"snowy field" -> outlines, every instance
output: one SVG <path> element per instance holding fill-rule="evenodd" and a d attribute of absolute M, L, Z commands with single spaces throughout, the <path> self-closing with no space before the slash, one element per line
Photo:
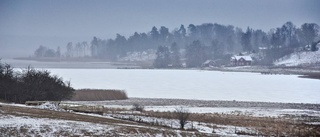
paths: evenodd
<path fill-rule="evenodd" d="M 169 129 L 156 128 L 148 127 L 143 125 L 127 124 L 116 123 L 104 124 L 99 124 L 95 123 L 78 121 L 57 119 L 45 118 L 39 118 L 27 116 L 17 116 L 5 113 L 0 108 L 0 136 L 6 136 L 10 135 L 17 136 L 71 136 L 159 136 L 159 137 L 164 135 L 161 132 L 155 135 L 151 135 L 148 133 L 122 133 L 123 128 L 129 127 L 136 128 L 141 128 L 158 130 L 163 131 Z M 200 132 L 209 134 L 214 133 L 217 135 L 238 136 L 235 130 L 240 131 L 253 133 L 257 132 L 255 130 L 245 127 L 240 127 L 221 125 L 212 124 L 204 123 L 199 124 L 196 122 L 190 122 L 186 125 L 186 129 L 195 129 Z M 179 128 L 179 121 L 170 119 L 150 117 L 129 115 L 121 115 L 117 114 L 113 115 L 109 114 L 103 116 L 95 114 L 79 113 L 75 113 L 77 114 L 90 116 L 104 118 L 108 118 L 112 119 L 114 118 L 125 119 L 134 118 L 134 121 L 141 120 L 145 122 L 152 122 L 156 121 L 162 123 L 162 125 L 173 128 L 174 136 L 182 136 L 178 130 Z M 0 105 L 17 106 L 22 107 L 44 109 L 54 111 L 66 112 L 62 109 L 60 107 L 52 103 L 48 102 L 39 106 L 29 106 L 12 104 L 0 103 Z M 216 128 L 211 128 L 214 126 Z"/>
<path fill-rule="evenodd" d="M 219 125 L 207 123 L 192 122 L 188 122 L 185 126 L 185 129 L 190 130 L 196 130 L 203 133 L 213 133 L 217 134 L 221 136 L 240 136 L 236 134 L 237 130 L 239 132 L 253 133 L 257 133 L 256 132 L 253 128 L 246 127 L 242 127 L 226 125 Z M 158 118 L 146 116 L 127 115 L 115 114 L 109 114 L 108 116 L 120 119 L 124 119 L 125 120 L 130 119 L 134 121 L 142 121 L 146 123 L 156 123 L 162 126 L 171 127 L 169 128 L 178 129 L 180 128 L 179 120 L 175 120 L 163 118 Z"/>
<path fill-rule="evenodd" d="M 115 130 L 115 126 L 111 126 L 87 122 L 83 122 L 66 120 L 62 120 L 43 118 L 34 118 L 26 116 L 1 115 L 1 112 L 0 115 L 0 127 L 15 128 L 17 129 L 11 129 L 12 131 L 16 131 L 19 133 L 15 133 L 19 136 L 24 136 L 30 134 L 30 135 L 45 136 L 49 137 L 50 136 L 67 136 L 71 133 L 76 136 L 80 136 L 85 134 L 93 136 L 97 136 L 108 135 L 113 132 L 109 132 L 111 129 L 111 131 Z M 1 132 L 0 135 L 2 134 Z M 4 135 L 5 137 L 5 132 Z"/>
<path fill-rule="evenodd" d="M 320 86 L 320 81 L 313 79 L 304 79 L 300 78 L 296 75 L 262 75 L 258 73 L 234 72 L 203 71 L 197 70 L 152 70 L 136 69 L 132 70 L 112 69 L 48 69 L 54 74 L 56 74 L 64 78 L 64 80 L 70 80 L 73 87 L 77 89 L 84 88 L 107 89 L 125 89 L 129 97 L 154 98 L 168 98 L 191 99 L 214 100 L 226 100 L 249 101 L 276 102 L 309 103 L 320 103 L 320 94 L 319 90 Z"/>
<path fill-rule="evenodd" d="M 58 111 L 64 113 L 74 113 L 78 115 L 112 119 L 121 119 L 121 121 L 136 121 L 137 123 L 107 123 L 99 124 L 91 122 L 77 121 L 81 119 L 73 118 L 77 120 L 68 120 L 32 117 L 27 114 L 32 112 L 25 112 L 26 113 L 17 112 L 18 115 L 13 115 L 7 112 L 7 108 L 2 110 L 0 107 L 0 136 L 5 136 L 9 135 L 18 136 L 164 136 L 164 131 L 170 131 L 168 136 L 184 136 L 179 129 L 180 125 L 178 120 L 169 118 L 151 116 L 146 113 L 135 111 L 122 110 L 113 112 L 107 111 L 103 115 L 82 113 L 63 110 L 56 104 L 48 102 L 39 106 L 29 106 L 13 104 L 0 103 L 3 106 L 11 106 L 27 108 L 27 111 L 30 111 L 31 108 L 44 109 L 52 111 Z M 272 119 L 279 119 L 286 120 L 281 118 L 290 115 L 292 116 L 287 117 L 294 121 L 306 117 L 308 118 L 313 117 L 318 119 L 320 116 L 320 111 L 298 109 L 250 108 L 241 108 L 226 107 L 224 108 L 206 107 L 184 106 L 185 109 L 192 113 L 206 113 L 204 116 L 210 113 L 216 113 L 231 117 L 249 116 L 256 120 L 254 117 L 272 117 Z M 269 134 L 258 131 L 259 127 L 244 125 L 235 125 L 211 123 L 207 121 L 192 121 L 187 122 L 185 126 L 186 131 L 194 136 L 195 132 L 202 133 L 206 136 L 211 136 L 215 135 L 219 136 L 255 136 L 261 134 Z M 145 110 L 150 111 L 154 111 L 165 112 L 172 111 L 181 106 L 145 106 Z M 129 109 L 133 106 L 113 105 L 105 105 L 105 107 L 112 108 L 125 108 Z M 315 119 L 310 122 L 305 121 L 306 124 L 311 125 L 319 125 L 319 121 Z M 95 103 L 107 103 L 118 102 L 120 101 L 99 101 Z M 138 132 L 127 132 L 128 128 L 133 129 Z M 89 105 L 93 105 L 88 102 L 81 102 Z M 151 124 L 153 126 L 147 126 L 144 124 Z M 144 123 L 143 125 L 138 125 L 138 123 Z M 20 114 L 26 114 L 24 116 Z M 245 133 L 244 135 L 240 134 Z"/>
<path fill-rule="evenodd" d="M 257 117 L 280 117 L 290 115 L 299 116 L 303 116 L 303 115 L 307 116 L 320 117 L 320 111 L 305 109 L 288 109 L 268 108 L 249 108 L 229 107 L 198 107 L 182 106 L 185 108 L 191 113 L 213 113 L 224 114 L 237 115 L 241 115 Z M 147 111 L 168 112 L 173 112 L 178 108 L 181 106 L 145 106 L 145 110 Z M 105 107 L 114 108 L 119 108 L 130 109 L 133 107 L 131 106 L 110 105 L 105 105 Z"/>
<path fill-rule="evenodd" d="M 172 112 L 176 111 L 176 108 L 183 107 L 187 109 L 190 113 L 205 114 L 219 114 L 236 115 L 240 115 L 254 117 L 271 117 L 275 118 L 291 116 L 298 117 L 308 116 L 313 117 L 320 117 L 320 109 L 319 104 L 281 103 L 254 102 L 223 101 L 215 101 L 197 100 L 175 99 L 161 99 L 139 98 L 132 98 L 125 100 L 103 101 L 65 101 L 65 103 L 70 104 L 95 105 L 100 105 L 106 108 L 131 110 L 133 108 L 133 104 L 138 104 L 144 106 L 144 110 L 148 111 L 161 112 Z"/>

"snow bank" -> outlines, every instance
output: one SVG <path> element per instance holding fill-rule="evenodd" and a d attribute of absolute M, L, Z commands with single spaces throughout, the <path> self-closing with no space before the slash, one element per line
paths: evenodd
<path fill-rule="evenodd" d="M 56 103 L 51 102 L 47 102 L 39 106 L 37 106 L 34 108 L 44 109 L 58 111 L 67 111 L 59 107 L 60 106 Z"/>
<path fill-rule="evenodd" d="M 24 104 L 20 104 L 10 103 L 4 103 L 0 102 L 0 105 L 7 105 L 11 106 L 24 107 L 30 107 L 32 106 L 28 106 Z"/>

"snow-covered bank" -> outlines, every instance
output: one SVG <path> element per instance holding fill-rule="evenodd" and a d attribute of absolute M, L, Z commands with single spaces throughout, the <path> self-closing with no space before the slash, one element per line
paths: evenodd
<path fill-rule="evenodd" d="M 302 66 L 306 65 L 308 66 L 314 64 L 319 64 L 320 62 L 320 50 L 314 52 L 308 51 L 296 52 L 288 55 L 280 59 L 274 63 L 274 64 L 278 66 L 282 65 L 287 66 Z"/>
<path fill-rule="evenodd" d="M 320 111 L 320 104 L 297 103 L 290 103 L 268 102 L 259 102 L 241 101 L 232 100 L 234 101 L 213 100 L 207 100 L 185 99 L 179 99 L 157 98 L 128 98 L 130 99 L 123 100 L 101 101 L 64 101 L 67 103 L 74 103 L 90 105 L 94 105 L 113 106 L 118 107 L 116 106 L 131 108 L 133 104 L 138 104 L 144 106 L 158 106 L 160 107 L 165 106 L 163 107 L 170 106 L 178 106 L 199 107 L 204 108 L 208 107 L 209 108 L 256 108 L 277 109 L 297 109 L 301 110 L 306 109 Z"/>

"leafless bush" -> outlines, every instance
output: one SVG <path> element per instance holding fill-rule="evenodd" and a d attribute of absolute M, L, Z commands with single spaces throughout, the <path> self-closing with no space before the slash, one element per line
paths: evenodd
<path fill-rule="evenodd" d="M 190 114 L 189 110 L 181 106 L 182 107 L 175 108 L 175 112 L 176 116 L 179 121 L 180 125 L 180 129 L 184 129 L 185 124 L 186 124 L 188 119 L 190 115 Z"/>
<path fill-rule="evenodd" d="M 75 91 L 75 94 L 71 100 L 74 101 L 93 101 L 110 100 L 117 100 L 128 99 L 126 92 L 122 90 L 111 90 L 93 89 L 80 89 Z"/>
<path fill-rule="evenodd" d="M 46 100 L 53 101 L 59 101 L 72 98 L 73 93 L 74 89 L 69 85 L 65 82 L 64 82 L 62 78 L 56 75 L 52 75 L 49 71 L 45 70 L 38 70 L 31 67 L 30 66 L 20 72 L 15 70 L 8 64 L 2 64 L 0 61 L 0 99 L 10 102 L 21 103 L 25 103 L 25 101 L 35 101 L 33 100 L 42 101 Z"/>
<path fill-rule="evenodd" d="M 144 111 L 144 106 L 141 105 L 137 103 L 134 103 L 132 109 L 132 110 L 136 111 L 140 111 L 140 112 Z"/>

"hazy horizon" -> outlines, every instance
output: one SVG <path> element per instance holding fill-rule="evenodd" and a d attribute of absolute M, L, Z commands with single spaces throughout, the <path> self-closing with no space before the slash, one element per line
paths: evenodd
<path fill-rule="evenodd" d="M 319 24 L 320 20 L 318 13 L 320 13 L 320 1 L 316 0 L 297 1 L 291 0 L 284 0 L 280 1 L 274 0 L 261 0 L 257 1 L 251 0 L 234 1 L 228 0 L 217 0 L 213 1 L 205 0 L 198 1 L 192 0 L 178 0 L 174 1 L 166 0 L 157 1 L 153 0 L 139 0 L 135 1 L 127 0 L 110 1 L 94 0 L 95 1 L 75 0 L 64 1 L 58 0 L 47 0 L 43 1 L 37 0 L 27 0 L 23 1 L 15 0 L 1 0 L 0 5 L 0 57 L 5 58 L 32 55 L 34 50 L 40 45 L 50 47 L 55 49 L 58 45 L 62 48 L 69 42 L 74 42 L 89 41 L 95 36 L 104 39 L 114 38 L 118 33 L 127 37 L 131 35 L 135 32 L 149 32 L 153 26 L 159 27 L 166 26 L 171 31 L 178 27 L 182 24 L 186 26 L 190 24 L 199 25 L 205 23 L 217 23 L 225 25 L 231 25 L 245 29 L 248 27 L 255 29 L 261 29 L 264 31 L 268 31 L 273 28 L 279 27 L 288 21 L 292 21 L 298 27 L 305 23 L 315 23 Z"/>

